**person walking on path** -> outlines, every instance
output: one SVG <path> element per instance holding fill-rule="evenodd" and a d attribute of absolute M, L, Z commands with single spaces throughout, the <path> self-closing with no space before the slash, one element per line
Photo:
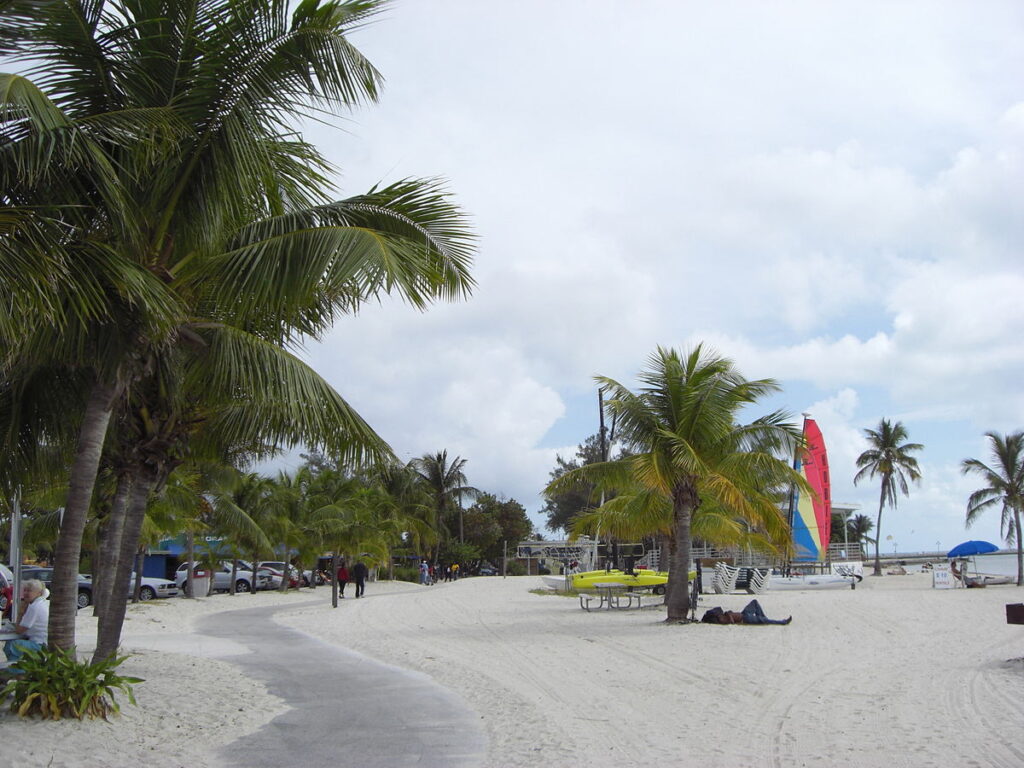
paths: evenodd
<path fill-rule="evenodd" d="M 356 598 L 360 598 L 363 596 L 365 589 L 365 580 L 368 574 L 368 567 L 360 560 L 354 565 L 353 572 L 353 577 L 355 582 Z"/>
<path fill-rule="evenodd" d="M 422 560 L 422 561 L 419 567 L 420 575 L 420 581 L 422 585 L 429 585 L 430 581 L 429 566 L 426 560 Z"/>
<path fill-rule="evenodd" d="M 344 588 L 349 579 L 349 573 L 343 561 L 338 568 L 337 575 L 339 594 L 339 598 L 344 598 Z"/>

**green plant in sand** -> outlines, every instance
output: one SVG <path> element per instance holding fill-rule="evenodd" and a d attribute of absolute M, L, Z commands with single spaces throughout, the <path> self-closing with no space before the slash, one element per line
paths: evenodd
<path fill-rule="evenodd" d="M 57 720 L 66 717 L 87 718 L 106 717 L 121 710 L 114 697 L 117 692 L 123 692 L 132 704 L 136 704 L 131 685 L 143 682 L 141 678 L 120 675 L 114 670 L 128 657 L 112 655 L 103 661 L 91 663 L 77 661 L 73 652 L 61 649 L 27 650 L 18 662 L 20 673 L 8 681 L 2 692 L 3 697 L 13 696 L 9 709 L 23 717 L 38 715 L 45 719 Z"/>

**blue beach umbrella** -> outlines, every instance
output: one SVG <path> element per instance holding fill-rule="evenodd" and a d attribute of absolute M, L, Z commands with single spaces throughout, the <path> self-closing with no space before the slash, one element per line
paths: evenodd
<path fill-rule="evenodd" d="M 984 554 L 998 551 L 999 547 L 989 542 L 974 540 L 970 540 L 957 545 L 947 553 L 947 558 L 951 559 L 963 557 L 969 557 L 980 554 Z"/>

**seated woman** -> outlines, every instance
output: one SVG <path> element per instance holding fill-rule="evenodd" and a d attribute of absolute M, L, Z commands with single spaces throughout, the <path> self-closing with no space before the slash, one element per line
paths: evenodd
<path fill-rule="evenodd" d="M 46 645 L 48 634 L 49 604 L 44 596 L 45 588 L 41 581 L 30 578 L 21 584 L 21 601 L 15 625 L 15 632 L 22 636 L 5 642 L 4 652 L 9 662 L 16 663 L 27 649 L 37 650 Z M 12 667 L 11 671 L 18 671 Z"/>

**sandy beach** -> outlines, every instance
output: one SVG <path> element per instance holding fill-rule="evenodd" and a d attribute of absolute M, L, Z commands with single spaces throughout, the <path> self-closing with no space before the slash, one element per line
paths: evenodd
<path fill-rule="evenodd" d="M 122 701 L 122 715 L 109 722 L 38 722 L 0 714 L 3 752 L 12 765 L 84 767 L 105 765 L 218 766 L 217 750 L 275 718 L 287 707 L 230 663 L 241 647 L 195 634 L 196 620 L 209 612 L 261 605 L 295 604 L 295 609 L 276 614 L 279 621 L 321 639 L 404 669 L 420 671 L 459 695 L 479 715 L 489 740 L 487 768 L 548 763 L 610 767 L 655 764 L 679 766 L 922 766 L 926 765 L 1017 766 L 1024 764 L 1019 727 L 1024 718 L 1024 627 L 1005 624 L 1004 603 L 1024 601 L 1024 591 L 1009 587 L 974 590 L 932 590 L 928 574 L 867 578 L 857 590 L 769 593 L 758 597 L 769 617 L 795 617 L 791 626 L 665 626 L 663 608 L 586 613 L 573 598 L 533 593 L 542 586 L 538 577 L 474 578 L 428 587 L 402 583 L 370 583 L 366 600 L 347 599 L 331 610 L 329 590 L 155 601 L 130 608 L 123 649 L 133 655 L 122 668 L 147 680 L 137 688 L 138 708 Z M 701 605 L 740 610 L 750 595 L 707 596 Z M 78 637 L 84 650 L 92 639 L 93 618 L 81 615 Z"/>

